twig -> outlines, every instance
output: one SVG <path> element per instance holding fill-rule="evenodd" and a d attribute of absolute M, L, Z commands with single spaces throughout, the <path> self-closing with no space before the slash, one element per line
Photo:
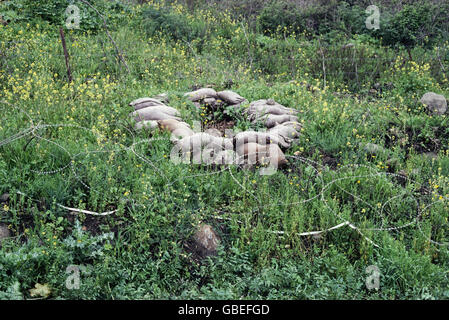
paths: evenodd
<path fill-rule="evenodd" d="M 67 71 L 68 79 L 69 84 L 71 81 L 72 83 L 72 77 L 71 70 L 69 62 L 69 55 L 66 47 L 66 43 L 63 29 L 61 27 L 60 30 L 60 35 L 62 43 L 64 54 Z"/>
<path fill-rule="evenodd" d="M 446 76 L 446 71 L 442 62 L 441 59 L 439 51 L 440 49 L 441 48 L 437 47 L 437 55 L 442 71 Z"/>
<path fill-rule="evenodd" d="M 104 17 L 96 8 L 87 1 L 85 0 L 79 0 L 84 3 L 90 7 L 101 17 L 103 21 L 103 25 L 106 33 L 113 45 L 114 45 L 117 55 L 124 65 L 128 72 L 129 74 L 130 72 L 130 70 L 118 47 L 116 43 L 113 39 L 109 32 L 107 25 L 106 19 Z"/>
<path fill-rule="evenodd" d="M 318 40 L 320 52 L 322 56 L 322 64 L 323 72 L 324 84 L 324 88 L 326 88 L 326 76 L 325 59 L 324 55 L 321 45 L 319 38 Z"/>
<path fill-rule="evenodd" d="M 241 23 L 247 43 L 248 49 L 248 55 L 250 64 L 250 68 L 252 71 L 253 58 L 251 52 L 250 42 L 247 34 L 246 29 L 242 21 Z"/>
<path fill-rule="evenodd" d="M 64 209 L 68 210 L 72 212 L 82 213 L 99 216 L 104 216 L 112 214 L 118 211 L 116 210 L 100 213 L 94 212 L 86 210 L 74 208 L 67 207 L 60 204 L 56 204 L 60 207 Z"/>

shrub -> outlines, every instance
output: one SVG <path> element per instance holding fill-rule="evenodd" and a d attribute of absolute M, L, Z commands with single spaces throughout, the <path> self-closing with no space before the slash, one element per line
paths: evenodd
<path fill-rule="evenodd" d="M 384 14 L 384 18 L 381 22 L 382 26 L 378 33 L 388 45 L 395 46 L 399 44 L 409 48 L 418 45 L 424 45 L 430 39 L 437 39 L 443 37 L 445 33 L 447 34 L 448 23 L 447 20 L 447 11 L 430 3 L 425 3 L 417 5 L 407 5 L 399 12 L 395 15 Z"/>
<path fill-rule="evenodd" d="M 158 8 L 151 6 L 143 12 L 145 31 L 150 35 L 154 35 L 158 33 L 162 33 L 176 40 L 180 40 L 191 41 L 195 39 L 204 37 L 206 29 L 205 25 L 196 21 L 191 21 L 185 16 L 180 14 L 174 13 L 168 9 L 164 8 Z"/>
<path fill-rule="evenodd" d="M 7 1 L 0 5 L 0 16 L 4 16 L 13 21 L 29 20 L 38 18 L 48 22 L 54 25 L 64 26 L 67 18 L 66 10 L 69 4 L 73 4 L 79 7 L 80 11 L 80 29 L 84 31 L 87 30 L 96 30 L 100 28 L 102 24 L 102 21 L 96 11 L 84 3 L 78 1 L 56 0 L 21 0 L 17 1 Z M 103 0 L 90 0 L 91 5 L 97 8 L 102 13 L 106 7 L 113 8 L 114 3 L 110 3 L 106 4 Z"/>

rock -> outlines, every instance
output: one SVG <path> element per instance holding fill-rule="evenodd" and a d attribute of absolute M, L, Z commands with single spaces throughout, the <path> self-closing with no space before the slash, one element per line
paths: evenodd
<path fill-rule="evenodd" d="M 382 153 L 386 150 L 384 148 L 376 144 L 372 143 L 367 143 L 364 147 L 364 151 L 372 155 L 376 155 L 380 153 Z"/>
<path fill-rule="evenodd" d="M 5 239 L 10 237 L 11 236 L 10 231 L 7 226 L 8 225 L 2 224 L 0 224 L 0 242 Z"/>
<path fill-rule="evenodd" d="M 353 43 L 349 43 L 344 45 L 343 44 L 342 49 L 346 49 L 351 48 L 355 46 Z"/>
<path fill-rule="evenodd" d="M 206 224 L 201 224 L 193 238 L 196 251 L 198 252 L 200 256 L 205 257 L 209 256 L 213 256 L 217 254 L 217 250 L 220 243 L 220 238 L 210 225 Z"/>
<path fill-rule="evenodd" d="M 394 169 L 398 167 L 400 163 L 400 160 L 397 158 L 391 158 L 387 160 L 386 159 L 385 165 L 389 167 L 390 168 Z"/>
<path fill-rule="evenodd" d="M 220 99 L 229 105 L 236 105 L 241 103 L 245 101 L 246 99 L 242 97 L 238 94 L 234 92 L 229 90 L 225 90 L 217 93 L 218 98 Z"/>
<path fill-rule="evenodd" d="M 0 196 L 0 202 L 7 202 L 9 200 L 10 196 L 10 194 L 8 193 L 6 193 Z"/>
<path fill-rule="evenodd" d="M 437 94 L 432 92 L 426 92 L 428 93 L 424 94 L 420 101 L 425 105 L 426 105 L 429 110 L 430 111 L 434 114 L 438 115 L 442 115 L 446 113 L 447 109 L 447 103 L 446 98 L 442 95 Z"/>
<path fill-rule="evenodd" d="M 431 160 L 436 160 L 438 159 L 438 155 L 436 153 L 432 152 L 427 152 L 422 154 L 424 155 L 424 156 Z"/>
<path fill-rule="evenodd" d="M 184 96 L 188 97 L 188 99 L 194 102 L 196 102 L 200 100 L 208 98 L 212 98 L 216 99 L 217 97 L 217 93 L 214 89 L 210 88 L 201 88 L 203 89 L 198 89 L 198 90 L 186 93 Z"/>

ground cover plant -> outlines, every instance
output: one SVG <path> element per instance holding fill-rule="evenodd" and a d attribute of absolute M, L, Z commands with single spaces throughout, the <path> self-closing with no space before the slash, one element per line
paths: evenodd
<path fill-rule="evenodd" d="M 365 1 L 328 1 L 320 6 L 312 3 L 298 10 L 295 2 L 279 1 L 185 1 L 18 1 L 0 1 L 0 227 L 0 295 L 3 299 L 449 299 L 449 113 L 434 114 L 419 100 L 428 91 L 448 97 L 449 46 L 446 3 L 410 1 L 379 2 L 382 23 L 377 31 L 365 27 Z M 128 114 L 134 110 L 128 103 L 141 97 L 164 96 L 190 127 L 199 122 L 202 129 L 256 130 L 261 128 L 231 108 L 226 112 L 198 108 L 183 94 L 204 87 L 234 91 L 249 101 L 271 99 L 297 111 L 301 126 L 299 142 L 285 152 L 289 164 L 272 175 L 260 175 L 259 167 L 248 171 L 236 166 L 217 167 L 170 162 L 171 144 L 169 132 L 161 129 L 136 131 Z M 200 225 L 209 224 L 221 238 L 216 254 L 205 257 L 194 250 L 192 240 Z M 80 6 L 80 29 L 66 29 L 67 5 Z M 69 82 L 59 28 L 64 30 L 73 81 Z M 373 265 L 380 272 L 378 289 L 367 285 Z M 79 269 L 79 288 L 68 285 L 73 265 Z M 288 9 L 289 15 L 269 13 Z"/>

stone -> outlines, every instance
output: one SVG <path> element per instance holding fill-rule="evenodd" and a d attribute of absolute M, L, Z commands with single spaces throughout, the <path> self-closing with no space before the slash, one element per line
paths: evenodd
<path fill-rule="evenodd" d="M 194 241 L 195 248 L 199 255 L 203 257 L 212 256 L 216 255 L 218 247 L 220 244 L 220 238 L 211 226 L 207 224 L 201 224 L 195 234 L 193 239 Z"/>
<path fill-rule="evenodd" d="M 0 224 L 0 242 L 5 239 L 10 237 L 11 236 L 10 231 L 7 226 L 8 225 L 2 224 Z"/>
<path fill-rule="evenodd" d="M 438 159 L 438 155 L 436 153 L 432 152 L 425 152 L 423 155 L 429 159 L 432 160 L 436 160 Z"/>
<path fill-rule="evenodd" d="M 442 115 L 446 113 L 447 109 L 447 103 L 446 98 L 442 95 L 437 94 L 433 92 L 426 92 L 428 93 L 424 94 L 420 101 L 425 105 L 426 105 L 429 111 L 436 115 Z"/>
<path fill-rule="evenodd" d="M 6 193 L 0 196 L 0 202 L 7 202 L 9 200 L 10 196 L 10 194 L 8 193 Z"/>
<path fill-rule="evenodd" d="M 372 143 L 367 143 L 364 147 L 364 151 L 370 154 L 375 155 L 376 155 L 385 151 L 386 150 L 382 147 L 376 144 Z"/>

